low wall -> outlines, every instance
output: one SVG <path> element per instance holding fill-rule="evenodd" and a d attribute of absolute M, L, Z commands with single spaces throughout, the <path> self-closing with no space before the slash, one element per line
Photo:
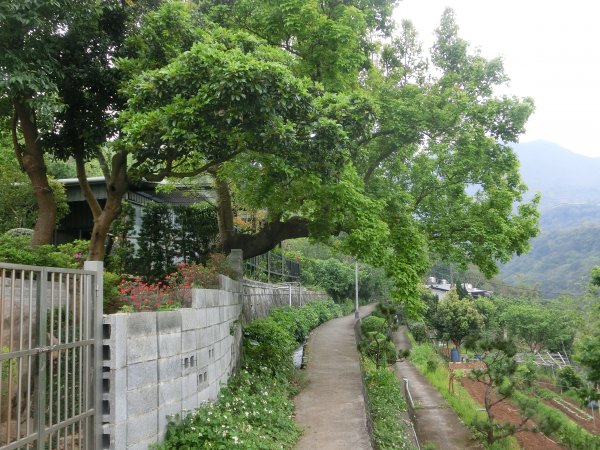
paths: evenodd
<path fill-rule="evenodd" d="M 275 285 L 244 279 L 243 282 L 243 322 L 247 323 L 259 318 L 268 316 L 272 308 L 280 306 L 291 306 L 298 307 L 315 300 L 324 299 L 328 297 L 325 292 L 312 291 L 298 285 Z"/>
<path fill-rule="evenodd" d="M 240 283 L 225 277 L 220 278 L 221 289 L 194 289 L 192 293 L 192 307 L 179 310 L 108 315 L 104 317 L 103 376 L 103 449 L 147 449 L 149 445 L 163 439 L 169 416 L 177 413 L 182 415 L 217 397 L 221 384 L 225 384 L 238 365 L 241 351 L 241 329 L 238 325 L 242 307 Z"/>
<path fill-rule="evenodd" d="M 103 406 L 102 410 L 103 430 L 103 449 L 147 450 L 149 445 L 163 440 L 169 416 L 176 414 L 182 415 L 201 406 L 204 402 L 216 399 L 220 388 L 239 367 L 242 341 L 241 324 L 267 315 L 274 306 L 290 305 L 290 291 L 277 286 L 245 280 L 241 282 L 220 276 L 220 289 L 193 289 L 192 294 L 192 307 L 179 310 L 105 315 L 103 327 Z M 294 286 L 292 290 L 292 306 L 299 306 L 319 298 L 324 298 L 325 294 Z"/>

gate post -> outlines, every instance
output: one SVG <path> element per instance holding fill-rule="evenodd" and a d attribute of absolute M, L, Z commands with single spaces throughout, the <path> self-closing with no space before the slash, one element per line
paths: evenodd
<path fill-rule="evenodd" d="M 94 383 L 94 448 L 99 450 L 103 448 L 102 443 L 103 428 L 102 423 L 102 351 L 103 335 L 102 331 L 103 323 L 103 261 L 85 261 L 84 266 L 84 270 L 92 271 L 96 272 L 95 279 L 95 285 L 92 287 L 95 294 L 93 297 L 94 301 L 93 307 L 94 333 L 94 363 L 93 367 Z"/>

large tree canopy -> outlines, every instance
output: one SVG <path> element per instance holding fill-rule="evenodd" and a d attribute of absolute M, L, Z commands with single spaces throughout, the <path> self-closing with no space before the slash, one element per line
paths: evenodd
<path fill-rule="evenodd" d="M 497 272 L 497 264 L 527 250 L 529 239 L 537 233 L 537 199 L 523 204 L 522 196 L 526 189 L 519 176 L 517 158 L 507 144 L 516 141 L 533 109 L 532 100 L 496 96 L 493 88 L 507 81 L 500 59 L 484 60 L 459 37 L 452 10 L 444 12 L 431 55 L 424 55 L 413 27 L 408 21 L 385 46 L 368 37 L 390 31 L 389 14 L 394 2 L 345 2 L 323 7 L 322 2 L 276 2 L 247 0 L 226 5 L 204 2 L 199 15 L 191 14 L 182 4 L 171 4 L 147 17 L 141 29 L 149 38 L 133 43 L 130 57 L 121 63 L 131 77 L 126 89 L 127 107 L 122 115 L 123 139 L 133 156 L 138 174 L 157 179 L 213 173 L 217 187 L 221 245 L 225 250 L 242 247 L 247 257 L 264 252 L 284 239 L 303 236 L 325 239 L 343 232 L 345 250 L 366 261 L 384 266 L 396 282 L 395 295 L 419 314 L 417 286 L 431 254 L 463 264 L 474 262 L 487 276 Z M 232 227 L 235 210 L 268 212 L 256 233 L 239 232 Z"/>
<path fill-rule="evenodd" d="M 384 266 L 395 282 L 394 296 L 407 304 L 409 312 L 420 313 L 418 284 L 431 255 L 461 264 L 476 263 L 487 276 L 497 272 L 497 264 L 527 250 L 529 239 L 537 233 L 537 199 L 523 204 L 524 187 L 518 172 L 518 161 L 507 143 L 516 142 L 533 107 L 532 100 L 494 95 L 494 89 L 507 81 L 500 59 L 488 60 L 470 51 L 468 43 L 460 38 L 452 10 L 444 12 L 431 54 L 423 52 L 413 25 L 405 21 L 396 31 L 390 18 L 396 0 L 351 0 L 342 2 L 253 0 L 181 2 L 176 1 L 100 2 L 93 0 L 72 3 L 55 0 L 51 2 L 8 2 L 10 8 L 0 18 L 3 56 L 0 60 L 2 100 L 14 110 L 14 146 L 20 162 L 32 181 L 46 223 L 35 226 L 40 242 L 48 236 L 38 231 L 54 225 L 55 205 L 43 201 L 51 192 L 44 169 L 44 153 L 76 158 L 81 184 L 96 220 L 89 257 L 101 260 L 108 228 L 120 211 L 120 202 L 130 176 L 159 180 L 209 174 L 215 180 L 221 249 L 241 248 L 247 257 L 265 252 L 285 239 L 308 236 L 322 240 L 341 235 L 344 250 L 371 264 Z M 107 179 L 108 202 L 101 208 L 86 185 L 85 160 L 99 158 Z M 263 218 L 253 232 L 234 229 L 234 217 L 240 211 L 250 214 L 260 210 Z M 103 148 L 110 150 L 111 160 L 104 160 Z"/>

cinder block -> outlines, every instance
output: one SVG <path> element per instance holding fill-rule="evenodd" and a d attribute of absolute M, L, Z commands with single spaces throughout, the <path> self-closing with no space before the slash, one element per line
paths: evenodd
<path fill-rule="evenodd" d="M 104 434 L 108 434 L 110 436 L 109 439 L 110 446 L 108 447 L 112 450 L 116 450 L 120 449 L 125 448 L 126 444 L 127 434 L 127 425 L 126 421 L 118 423 L 109 425 L 103 425 L 103 430 Z"/>
<path fill-rule="evenodd" d="M 210 361 L 209 356 L 208 347 L 204 347 L 197 350 L 198 362 L 198 366 L 201 367 L 207 367 Z"/>
<path fill-rule="evenodd" d="M 131 419 L 132 417 L 142 415 L 158 408 L 158 386 L 153 385 L 133 390 L 127 392 L 128 418 Z"/>
<path fill-rule="evenodd" d="M 169 404 L 161 405 L 158 411 L 158 434 L 157 439 L 159 442 L 163 440 L 165 436 L 168 422 L 169 424 L 170 417 L 176 414 L 181 414 L 181 403 L 177 404 Z"/>
<path fill-rule="evenodd" d="M 119 369 L 125 367 L 127 363 L 126 356 L 126 347 L 122 343 L 126 341 L 127 337 L 127 314 L 113 314 L 104 316 L 103 323 L 109 327 L 110 331 L 110 336 L 106 339 L 103 340 L 103 345 L 109 346 L 110 360 L 103 360 L 103 366 L 108 367 L 111 369 Z"/>
<path fill-rule="evenodd" d="M 210 401 L 210 391 L 208 383 L 203 389 L 198 392 L 198 405 L 200 406 L 205 403 L 209 401 Z"/>
<path fill-rule="evenodd" d="M 220 322 L 220 318 L 219 309 L 215 307 L 212 307 L 207 309 L 207 325 L 210 326 L 218 324 Z"/>
<path fill-rule="evenodd" d="M 163 358 L 173 356 L 181 353 L 182 347 L 182 341 L 180 333 L 171 333 L 167 334 L 160 334 L 158 337 L 158 357 Z"/>
<path fill-rule="evenodd" d="M 157 443 L 158 439 L 158 435 L 156 435 L 156 436 L 149 439 L 146 439 L 142 441 L 127 447 L 127 450 L 147 450 L 152 447 L 150 447 L 150 446 Z"/>
<path fill-rule="evenodd" d="M 121 423 L 127 420 L 127 405 L 126 398 L 124 394 L 127 390 L 127 369 L 119 369 L 108 372 L 103 372 L 103 378 L 108 381 L 109 390 L 108 393 L 103 394 L 103 400 L 108 402 L 109 414 L 103 414 L 103 421 L 113 423 Z"/>
<path fill-rule="evenodd" d="M 157 327 L 159 334 L 176 333 L 181 330 L 182 322 L 181 311 L 161 311 L 157 313 Z"/>
<path fill-rule="evenodd" d="M 198 408 L 199 404 L 198 405 L 197 391 L 193 393 L 193 394 L 186 398 L 182 399 L 182 406 L 183 410 L 188 410 L 186 411 L 191 412 Z"/>
<path fill-rule="evenodd" d="M 158 364 L 157 360 L 153 360 L 130 365 L 127 370 L 127 389 L 130 390 L 137 389 L 149 385 L 155 385 L 158 381 Z"/>
<path fill-rule="evenodd" d="M 182 389 L 181 392 L 182 404 L 185 409 L 184 403 L 185 399 L 191 396 L 195 396 L 197 393 L 197 381 L 196 372 L 186 375 L 181 378 L 182 382 L 181 385 Z"/>
<path fill-rule="evenodd" d="M 216 382 L 210 383 L 208 390 L 209 394 L 209 400 L 213 401 L 217 399 L 219 389 L 217 388 L 219 387 L 218 382 L 214 381 Z"/>
<path fill-rule="evenodd" d="M 185 314 L 182 314 L 181 319 L 182 319 L 181 326 L 181 331 L 195 330 L 201 326 L 199 324 L 202 318 L 199 310 L 195 309 L 188 309 Z M 205 313 L 204 318 L 205 320 Z"/>
<path fill-rule="evenodd" d="M 181 333 L 181 352 L 184 353 L 196 350 L 197 346 L 196 337 L 196 330 L 190 330 Z"/>
<path fill-rule="evenodd" d="M 143 442 L 149 439 L 155 438 L 158 433 L 158 410 L 156 409 L 145 414 L 137 416 L 130 416 L 127 422 L 127 434 L 126 445 L 129 447 Z"/>
<path fill-rule="evenodd" d="M 158 355 L 158 347 L 156 334 L 154 332 L 147 337 L 129 338 L 127 341 L 127 360 L 128 364 L 132 364 L 157 359 Z"/>
<path fill-rule="evenodd" d="M 209 307 L 215 307 L 219 305 L 219 295 L 220 291 L 216 289 L 208 289 L 206 290 L 207 302 L 206 306 Z"/>
<path fill-rule="evenodd" d="M 207 304 L 206 290 L 204 289 L 192 289 L 192 308 L 195 309 L 205 308 Z"/>
<path fill-rule="evenodd" d="M 126 315 L 127 319 L 127 332 L 128 338 L 134 337 L 147 336 L 152 334 L 156 334 L 157 314 L 156 312 L 138 312 L 140 313 Z"/>
<path fill-rule="evenodd" d="M 183 372 L 183 358 L 181 354 L 170 357 L 158 359 L 158 382 L 165 382 L 181 377 Z"/>
<path fill-rule="evenodd" d="M 182 378 L 177 378 L 172 380 L 159 383 L 158 386 L 158 390 L 159 408 L 164 405 L 171 404 L 175 404 L 179 408 L 181 408 L 182 389 Z"/>
<path fill-rule="evenodd" d="M 208 342 L 207 337 L 207 329 L 204 328 L 196 330 L 196 346 L 197 350 L 206 347 Z"/>

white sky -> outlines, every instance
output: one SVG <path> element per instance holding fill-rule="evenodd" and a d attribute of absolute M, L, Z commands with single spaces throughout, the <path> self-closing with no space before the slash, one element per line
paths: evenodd
<path fill-rule="evenodd" d="M 469 42 L 472 49 L 479 48 L 483 56 L 490 58 L 498 56 L 503 58 L 506 73 L 512 79 L 506 94 L 534 97 L 536 110 L 529 120 L 526 134 L 521 137 L 520 142 L 542 139 L 556 143 L 574 152 L 590 156 L 600 156 L 600 35 L 600 2 L 592 0 L 402 0 L 395 12 L 395 20 L 410 19 L 416 27 L 426 50 L 430 48 L 444 8 L 449 6 L 454 10 L 460 36 Z"/>

